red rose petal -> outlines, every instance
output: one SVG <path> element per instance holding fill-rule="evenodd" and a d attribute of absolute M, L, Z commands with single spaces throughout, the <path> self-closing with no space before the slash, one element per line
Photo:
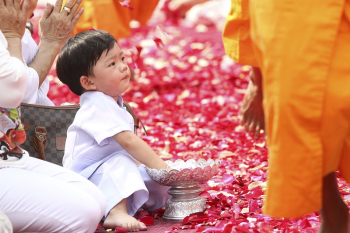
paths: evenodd
<path fill-rule="evenodd" d="M 147 226 L 155 225 L 154 224 L 154 218 L 149 216 L 145 216 L 147 217 L 143 217 L 138 220 L 141 222 L 142 222 Z"/>
<path fill-rule="evenodd" d="M 228 174 L 224 174 L 222 178 L 222 182 L 225 184 L 228 184 L 233 183 L 234 179 L 232 175 Z"/>
<path fill-rule="evenodd" d="M 122 233 L 127 232 L 129 231 L 125 228 L 120 227 L 116 227 L 115 230 L 116 233 Z"/>

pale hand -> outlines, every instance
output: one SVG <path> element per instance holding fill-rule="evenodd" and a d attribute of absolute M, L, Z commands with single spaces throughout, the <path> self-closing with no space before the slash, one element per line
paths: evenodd
<path fill-rule="evenodd" d="M 61 47 L 65 43 L 70 36 L 78 20 L 83 12 L 82 8 L 78 10 L 80 4 L 83 0 L 77 0 L 76 2 L 73 0 L 68 0 L 64 7 L 62 7 L 62 0 L 57 0 L 54 6 L 48 3 L 39 24 L 40 24 L 39 34 L 42 41 L 57 42 Z"/>
<path fill-rule="evenodd" d="M 27 19 L 27 12 L 31 6 L 36 0 L 25 0 L 22 5 L 20 0 L 0 0 L 0 28 L 2 32 L 6 38 L 17 38 L 21 39 L 24 33 Z"/>

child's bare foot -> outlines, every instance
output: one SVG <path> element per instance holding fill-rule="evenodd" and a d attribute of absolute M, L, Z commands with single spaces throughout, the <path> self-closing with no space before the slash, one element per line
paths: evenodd
<path fill-rule="evenodd" d="M 129 231 L 136 232 L 134 231 L 146 230 L 147 228 L 145 224 L 137 220 L 133 217 L 129 215 L 126 213 L 118 213 L 111 215 L 111 214 L 107 217 L 103 225 L 106 229 L 113 229 L 116 227 L 120 227 L 125 228 Z"/>
<path fill-rule="evenodd" d="M 126 229 L 129 231 L 133 232 L 138 231 L 147 230 L 147 228 L 145 224 L 139 221 L 127 213 L 126 204 L 126 199 L 124 199 L 113 208 L 109 213 L 103 224 L 104 228 L 109 229 L 113 229 L 117 227 L 121 227 Z"/>

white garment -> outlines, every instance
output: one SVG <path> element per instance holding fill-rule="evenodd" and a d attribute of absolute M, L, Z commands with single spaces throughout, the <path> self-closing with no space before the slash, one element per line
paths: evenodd
<path fill-rule="evenodd" d="M 7 41 L 0 29 L 0 106 L 6 108 L 14 108 L 18 107 L 23 97 L 24 92 L 26 88 L 26 83 L 28 79 L 26 66 L 22 61 L 15 57 L 11 57 L 9 52 L 7 49 Z"/>
<path fill-rule="evenodd" d="M 94 232 L 99 222 L 104 214 L 106 205 L 104 196 L 98 188 L 86 179 L 64 168 L 44 161 L 29 157 L 27 163 L 20 168 L 16 167 L 12 167 L 0 168 L 0 210 L 6 214 L 12 223 L 14 232 L 80 232 L 84 233 L 89 232 Z M 6 48 L 7 42 L 0 30 L 0 107 L 17 108 L 21 102 L 27 83 L 27 74 L 25 66 L 23 62 L 16 58 L 12 58 Z M 5 125 L 0 125 L 0 131 L 7 126 Z M 0 159 L 0 165 L 5 160 Z M 11 166 L 8 162 L 5 166 Z"/>
<path fill-rule="evenodd" d="M 4 213 L 0 211 L 0 232 L 3 233 L 11 233 L 13 232 L 12 225 L 10 221 L 6 215 Z"/>
<path fill-rule="evenodd" d="M 94 171 L 94 169 L 91 170 L 90 166 L 96 163 L 100 164 L 114 154 L 121 152 L 128 153 L 114 140 L 113 136 L 123 131 L 129 131 L 133 132 L 133 119 L 123 106 L 123 101 L 121 97 L 118 98 L 118 103 L 111 97 L 97 91 L 90 91 L 82 94 L 80 98 L 80 107 L 71 126 L 68 128 L 67 137 L 65 148 L 65 153 L 63 159 L 63 166 L 73 170 L 78 173 L 83 173 L 87 179 Z"/>
<path fill-rule="evenodd" d="M 22 157 L 20 159 L 16 158 L 18 157 L 8 156 L 8 159 L 6 160 L 1 159 L 0 162 L 0 169 L 3 168 L 10 167 L 23 168 L 27 167 L 29 160 L 29 154 L 27 153 L 23 153 Z M 2 153 L 5 151 L 1 150 L 0 149 L 0 153 Z M 4 134 L 1 132 L 1 128 L 0 130 L 0 134 Z"/>
<path fill-rule="evenodd" d="M 123 199 L 127 198 L 127 206 L 128 214 L 132 216 L 135 214 L 140 207 L 146 210 L 152 211 L 165 206 L 165 201 L 171 197 L 167 193 L 170 187 L 160 185 L 151 179 L 146 172 L 144 165 L 136 165 L 134 161 L 129 154 L 125 154 L 122 152 L 113 155 L 103 162 L 90 177 L 90 181 L 99 187 L 105 196 L 107 201 L 105 216 L 107 216 L 110 210 Z"/>
<path fill-rule="evenodd" d="M 94 232 L 105 211 L 105 198 L 98 188 L 93 184 L 84 178 L 69 170 L 54 164 L 30 157 L 28 165 L 24 169 L 16 168 L 4 168 L 0 169 L 0 210 L 5 213 L 12 223 L 14 232 L 40 232 L 79 233 Z"/>
<path fill-rule="evenodd" d="M 44 81 L 38 90 L 39 82 L 39 78 L 38 74 L 36 70 L 28 66 L 28 82 L 24 97 L 22 102 L 24 103 L 44 105 L 52 106 L 54 105 L 52 102 L 47 96 L 49 89 L 49 81 L 47 77 Z M 36 43 L 28 30 L 25 30 L 24 36 L 21 41 L 22 45 L 22 53 L 24 60 L 26 64 L 30 64 L 36 55 L 39 49 Z"/>
<path fill-rule="evenodd" d="M 93 91 L 82 94 L 80 98 L 80 107 L 71 126 L 68 129 L 63 166 L 73 170 L 87 178 L 99 187 L 105 195 L 107 202 L 107 206 L 105 216 L 107 216 L 110 210 L 123 199 L 128 198 L 127 206 L 129 215 L 134 215 L 141 206 L 150 210 L 154 210 L 163 207 L 169 196 L 166 192 L 169 188 L 158 184 L 149 178 L 143 165 L 137 166 L 132 156 L 127 152 L 114 140 L 113 136 L 123 131 L 133 131 L 134 124 L 132 116 L 128 113 L 123 105 L 123 100 L 119 95 L 117 103 L 112 97 L 106 95 L 101 92 Z"/>

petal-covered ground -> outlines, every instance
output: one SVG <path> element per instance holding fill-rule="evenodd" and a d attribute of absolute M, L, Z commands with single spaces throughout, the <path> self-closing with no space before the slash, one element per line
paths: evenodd
<path fill-rule="evenodd" d="M 267 148 L 263 139 L 255 141 L 241 127 L 237 116 L 247 83 L 250 68 L 235 63 L 225 55 L 222 43 L 221 31 L 214 27 L 199 25 L 193 28 L 187 28 L 168 20 L 144 27 L 133 28 L 132 37 L 118 41 L 121 47 L 138 51 L 131 66 L 135 66 L 136 78 L 129 90 L 123 97 L 132 107 L 147 129 L 147 136 L 140 130 L 139 134 L 162 158 L 171 160 L 182 159 L 187 160 L 193 158 L 218 159 L 222 160 L 219 173 L 203 186 L 204 191 L 201 195 L 207 199 L 207 209 L 202 213 L 197 213 L 185 218 L 182 224 L 175 224 L 165 232 L 180 232 L 184 229 L 192 229 L 196 232 L 317 232 L 320 219 L 317 212 L 299 219 L 273 219 L 261 214 L 268 165 L 267 158 Z M 49 97 L 58 105 L 65 102 L 78 103 L 80 99 L 70 92 L 67 87 L 58 82 L 53 68 L 50 74 L 51 86 Z M 141 212 L 138 218 L 151 224 L 154 219 L 161 219 L 164 209 L 153 212 Z M 342 193 L 346 201 L 350 200 L 350 188 L 343 181 L 339 180 Z M 100 227 L 96 232 L 106 232 Z M 37 17 L 33 21 L 37 26 Z"/>

